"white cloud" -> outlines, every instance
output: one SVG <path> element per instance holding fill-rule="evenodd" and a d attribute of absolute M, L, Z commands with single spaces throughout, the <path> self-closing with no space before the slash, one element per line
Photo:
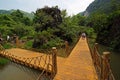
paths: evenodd
<path fill-rule="evenodd" d="M 67 9 L 67 11 L 70 16 L 71 14 L 76 14 L 83 11 L 87 8 L 88 5 L 95 0 L 39 0 L 39 3 L 36 4 L 39 4 L 39 7 L 44 7 L 43 5 L 54 6 L 58 5 L 60 9 L 61 8 L 61 9 Z M 40 4 L 43 6 L 40 6 Z M 42 4 L 41 2 L 43 2 Z M 40 4 L 39 4 L 40 3 Z"/>
<path fill-rule="evenodd" d="M 85 10 L 89 4 L 93 1 L 95 0 L 71 0 L 63 2 L 66 4 L 64 5 L 67 10 L 68 14 L 76 14 Z M 63 1 L 64 1 L 65 0 L 63 0 Z"/>
<path fill-rule="evenodd" d="M 3 6 L 6 5 L 6 1 L 5 0 L 1 0 L 0 3 L 0 8 L 1 6 L 0 10 L 1 8 L 8 9 L 20 9 L 31 12 L 32 11 L 36 11 L 37 8 L 41 8 L 47 5 L 50 6 L 54 6 L 59 5 L 57 6 L 61 9 L 66 9 L 69 15 L 74 14 L 76 14 L 85 10 L 89 4 L 93 1 L 95 0 L 8 0 L 7 2 L 12 4 L 7 4 L 7 6 Z"/>

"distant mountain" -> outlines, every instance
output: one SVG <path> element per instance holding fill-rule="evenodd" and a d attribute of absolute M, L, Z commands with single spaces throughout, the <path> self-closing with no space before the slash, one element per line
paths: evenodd
<path fill-rule="evenodd" d="M 24 15 L 25 16 L 31 19 L 35 18 L 34 17 L 34 14 L 32 13 L 30 13 L 20 10 Z"/>
<path fill-rule="evenodd" d="M 91 16 L 88 19 L 88 25 L 92 27 L 93 27 L 97 34 L 96 42 L 97 42 L 106 46 L 107 46 L 116 51 L 119 51 L 120 53 L 120 0 L 96 0 L 89 5 L 84 13 L 84 16 Z"/>
<path fill-rule="evenodd" d="M 95 12 L 104 13 L 108 14 L 118 9 L 120 9 L 120 0 L 96 0 L 89 5 L 84 13 L 85 16 L 87 16 Z"/>
<path fill-rule="evenodd" d="M 12 13 L 13 10 L 0 10 L 0 14 L 8 14 Z"/>
<path fill-rule="evenodd" d="M 80 14 L 82 16 L 84 16 L 84 12 L 85 14 L 84 10 L 83 12 L 77 13 Z"/>
<path fill-rule="evenodd" d="M 24 15 L 24 16 L 29 18 L 32 19 L 33 19 L 34 15 L 33 13 L 30 13 L 20 10 Z M 10 14 L 15 11 L 17 11 L 13 9 L 11 10 L 0 10 L 0 14 Z"/>

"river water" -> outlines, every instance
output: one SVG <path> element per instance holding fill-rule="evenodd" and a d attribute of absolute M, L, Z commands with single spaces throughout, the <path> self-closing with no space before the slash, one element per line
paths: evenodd
<path fill-rule="evenodd" d="M 115 80 L 120 80 L 120 52 L 115 52 L 111 51 L 106 47 L 102 45 L 99 45 L 100 51 L 102 52 L 106 51 L 110 51 L 111 52 L 110 57 L 110 63 L 114 77 L 115 77 Z"/>
<path fill-rule="evenodd" d="M 0 66 L 0 80 L 36 80 L 41 72 L 37 70 L 32 69 L 18 64 L 11 62 L 9 62 L 9 63 L 3 66 Z"/>
<path fill-rule="evenodd" d="M 120 80 L 120 61 L 119 63 L 120 59 L 120 53 L 112 52 L 111 55 L 111 67 L 116 80 Z"/>
<path fill-rule="evenodd" d="M 39 75 L 41 72 L 37 70 L 32 69 L 18 64 L 11 62 L 9 63 L 8 64 L 4 66 L 0 66 L 0 80 L 36 80 Z M 111 52 L 111 53 L 110 57 L 111 55 L 110 61 L 111 67 L 116 80 L 120 80 L 120 61 L 119 63 L 120 59 L 120 53 L 115 52 Z M 100 45 L 99 47 L 101 52 L 103 52 L 107 50 L 108 52 L 109 50 L 104 46 Z"/>

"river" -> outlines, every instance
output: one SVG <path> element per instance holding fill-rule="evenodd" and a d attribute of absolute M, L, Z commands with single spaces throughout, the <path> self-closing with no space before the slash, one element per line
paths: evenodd
<path fill-rule="evenodd" d="M 38 76 L 41 72 L 37 70 L 32 69 L 18 64 L 11 62 L 7 64 L 8 65 L 2 66 L 0 68 L 0 80 L 36 80 Z M 120 59 L 120 53 L 115 52 L 111 52 L 111 58 L 110 62 L 112 70 L 116 80 L 120 80 L 120 61 L 119 63 Z M 100 45 L 99 44 L 100 51 L 103 52 L 107 50 L 108 51 L 107 47 Z"/>
<path fill-rule="evenodd" d="M 102 52 L 106 51 L 106 50 L 111 52 L 110 58 L 110 62 L 113 73 L 113 74 L 115 78 L 115 80 L 120 80 L 120 61 L 119 63 L 120 59 L 120 52 L 115 52 L 111 51 L 106 47 L 102 45 L 99 45 L 100 51 Z"/>
<path fill-rule="evenodd" d="M 37 70 L 32 69 L 25 66 L 20 65 L 12 62 L 9 62 L 9 63 L 3 66 L 0 66 L 0 80 L 36 80 L 41 72 Z"/>
<path fill-rule="evenodd" d="M 120 59 L 120 53 L 112 52 L 111 55 L 111 67 L 113 71 L 113 73 L 115 77 L 116 80 L 120 80 L 120 61 L 119 63 Z"/>

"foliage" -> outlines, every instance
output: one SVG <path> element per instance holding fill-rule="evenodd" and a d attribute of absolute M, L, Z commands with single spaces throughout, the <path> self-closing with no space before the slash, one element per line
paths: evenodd
<path fill-rule="evenodd" d="M 28 41 L 24 44 L 24 48 L 27 49 L 31 49 L 33 44 L 33 41 L 31 40 L 29 41 Z"/>
<path fill-rule="evenodd" d="M 41 8 L 43 9 L 38 9 L 35 14 L 34 23 L 37 24 L 36 27 L 36 29 L 35 29 L 37 32 L 45 30 L 47 30 L 48 27 L 53 28 L 57 28 L 58 26 L 62 21 L 62 19 L 60 15 L 61 14 L 60 10 L 56 7 L 52 7 L 52 8 L 45 6 L 47 7 Z"/>
<path fill-rule="evenodd" d="M 66 10 L 59 11 L 58 7 L 51 7 L 53 8 L 47 7 L 43 7 L 45 8 L 39 9 L 36 11 L 34 20 L 35 30 L 38 33 L 34 34 L 36 35 L 34 39 L 33 46 L 35 48 L 50 48 L 54 46 L 60 46 L 57 44 L 62 44 L 66 40 L 71 44 L 76 41 L 76 40 L 78 37 L 80 32 L 84 32 L 84 31 L 90 36 L 91 36 L 93 32 L 94 34 L 94 30 L 92 28 L 90 29 L 86 27 L 81 27 L 81 25 L 85 25 L 85 20 L 86 18 L 78 14 L 79 15 L 75 15 L 71 17 L 72 16 L 67 16 Z M 86 28 L 88 29 L 85 29 Z"/>
<path fill-rule="evenodd" d="M 5 49 L 9 49 L 13 47 L 10 43 L 5 43 L 2 45 Z"/>
<path fill-rule="evenodd" d="M 120 20 L 120 0 L 95 0 L 94 2 L 90 4 L 88 8 L 87 8 L 85 12 L 87 12 L 89 15 L 86 22 L 87 22 L 86 25 L 94 28 L 94 29 L 97 34 L 96 42 L 97 41 L 99 43 L 109 47 L 114 50 L 119 51 L 120 51 L 120 36 L 119 38 L 120 32 L 120 22 L 119 24 Z"/>
<path fill-rule="evenodd" d="M 34 14 L 33 13 L 29 13 L 21 10 L 18 10 L 24 15 L 22 16 L 27 17 L 32 20 L 34 18 Z M 13 9 L 12 9 L 10 10 L 0 10 L 0 14 L 3 14 L 8 15 L 12 13 L 13 12 L 18 11 Z"/>
<path fill-rule="evenodd" d="M 80 32 L 85 32 L 87 35 L 87 37 L 92 38 L 96 39 L 94 38 L 96 38 L 96 34 L 94 29 L 90 27 L 81 26 L 80 28 Z"/>
<path fill-rule="evenodd" d="M 95 12 L 99 13 L 97 12 L 101 13 L 110 14 L 110 13 L 120 9 L 120 0 L 96 0 L 92 2 L 87 8 L 84 14 L 91 15 L 93 13 L 97 13 Z"/>
<path fill-rule="evenodd" d="M 38 9 L 35 14 L 35 17 L 33 21 L 34 21 L 35 29 L 36 33 L 37 32 L 34 40 L 33 47 L 36 48 L 46 48 L 48 47 L 46 46 L 51 47 L 51 45 L 56 46 L 55 45 L 58 44 L 54 41 L 55 42 L 54 45 L 53 44 L 52 42 L 52 38 L 57 39 L 57 37 L 55 33 L 57 33 L 59 31 L 58 27 L 59 27 L 58 25 L 62 22 L 61 13 L 61 11 L 56 7 L 52 7 L 52 8 L 45 6 L 47 7 L 41 8 L 43 9 Z"/>
<path fill-rule="evenodd" d="M 9 61 L 9 60 L 2 58 L 0 58 L 0 65 L 4 65 L 8 63 Z"/>
<path fill-rule="evenodd" d="M 0 34 L 2 34 L 2 37 L 6 39 L 6 35 L 9 35 L 7 34 L 12 35 L 12 31 L 11 30 L 13 29 L 7 26 L 1 26 L 0 24 Z"/>
<path fill-rule="evenodd" d="M 92 26 L 93 26 L 94 29 L 97 34 L 97 36 L 96 41 L 102 44 L 112 48 L 113 50 L 120 51 L 120 45 L 119 47 L 120 43 L 120 36 L 119 38 L 120 32 L 120 22 L 119 24 L 120 20 L 120 11 L 118 10 L 119 11 L 115 11 L 108 15 L 104 14 L 97 14 L 99 13 L 94 14 L 89 17 L 88 16 L 88 21 L 87 25 Z"/>
<path fill-rule="evenodd" d="M 19 10 L 15 10 L 17 11 L 14 11 L 9 14 L 0 14 L 0 32 L 2 36 L 4 39 L 5 40 L 7 35 L 11 36 L 11 37 L 15 34 L 21 38 L 22 37 L 30 34 L 34 34 L 35 32 L 34 33 L 34 28 L 29 25 L 33 25 L 32 24 L 31 20 L 27 17 L 24 17 L 23 13 Z"/>
<path fill-rule="evenodd" d="M 15 23 L 22 23 L 29 26 L 31 25 L 31 22 L 29 18 L 28 17 L 24 17 L 23 13 L 19 10 L 17 10 L 11 13 L 11 15 L 13 20 L 17 22 Z"/>
<path fill-rule="evenodd" d="M 40 47 L 44 49 L 49 48 L 47 49 L 54 47 L 54 46 L 58 47 L 62 45 L 61 44 L 64 42 L 59 38 L 52 39 L 51 37 L 50 41 L 49 41 L 45 44 L 42 45 L 44 46 Z"/>
<path fill-rule="evenodd" d="M 90 15 L 87 19 L 86 25 L 94 28 L 95 32 L 100 32 L 101 30 L 101 28 L 105 27 L 107 24 L 107 15 L 106 14 L 102 14 L 97 13 Z"/>
<path fill-rule="evenodd" d="M 12 34 L 13 33 L 17 35 L 21 38 L 22 37 L 30 34 L 34 34 L 34 33 L 33 29 L 34 30 L 31 26 L 27 26 L 20 24 L 16 25 L 14 25 L 12 30 Z"/>
<path fill-rule="evenodd" d="M 1 16 L 0 14 L 0 25 L 5 26 L 10 26 L 10 27 L 15 24 L 17 23 L 12 19 L 10 15 L 6 15 L 2 14 Z"/>
<path fill-rule="evenodd" d="M 85 27 L 86 19 L 86 17 L 79 15 L 67 16 L 67 14 L 66 10 L 62 10 L 62 12 L 57 6 L 53 7 L 47 7 L 46 5 L 46 7 L 39 9 L 38 8 L 34 14 L 34 18 L 33 21 L 24 15 L 22 11 L 18 10 L 16 10 L 8 14 L 0 14 L 0 21 L 1 19 L 0 26 L 0 32 L 2 33 L 2 37 L 6 40 L 6 36 L 8 35 L 12 38 L 15 33 L 18 37 L 19 36 L 20 41 L 24 43 L 25 41 L 24 48 L 28 49 L 33 48 L 39 49 L 44 48 L 44 49 L 54 47 L 52 46 L 59 47 L 63 46 L 65 40 L 66 42 L 66 40 L 70 43 L 68 44 L 73 44 L 76 40 L 77 42 L 78 36 L 81 34 L 79 33 L 85 32 L 87 33 L 89 37 L 94 37 L 94 31 L 93 29 L 89 27 Z M 8 48 L 10 47 L 12 47 L 8 44 L 3 45 Z"/>
<path fill-rule="evenodd" d="M 75 25 L 84 26 L 85 26 L 85 21 L 86 17 L 84 16 L 82 16 L 79 14 L 72 16 L 72 20 Z"/>
<path fill-rule="evenodd" d="M 120 22 L 119 24 L 120 20 L 120 10 L 118 11 L 116 11 L 111 14 L 108 19 L 109 25 L 108 24 L 109 34 L 110 38 L 108 39 L 111 39 L 110 44 L 114 51 L 115 50 L 120 51 L 120 35 L 119 37 L 120 33 Z"/>

